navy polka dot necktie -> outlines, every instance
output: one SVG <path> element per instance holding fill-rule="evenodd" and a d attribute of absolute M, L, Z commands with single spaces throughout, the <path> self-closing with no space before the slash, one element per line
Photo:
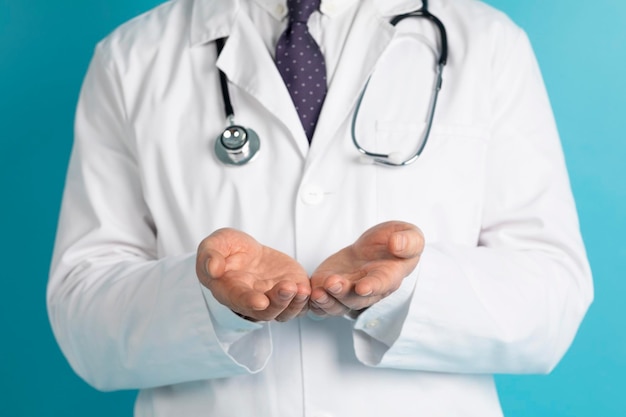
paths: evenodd
<path fill-rule="evenodd" d="M 288 0 L 289 18 L 288 26 L 278 40 L 275 58 L 277 67 L 288 89 L 306 134 L 310 143 L 323 104 L 327 89 L 326 70 L 324 58 L 319 46 L 308 31 L 307 22 L 311 14 L 319 8 L 320 0 Z"/>

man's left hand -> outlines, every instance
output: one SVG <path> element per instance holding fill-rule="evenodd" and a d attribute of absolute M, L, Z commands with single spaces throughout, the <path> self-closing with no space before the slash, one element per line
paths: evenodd
<path fill-rule="evenodd" d="M 330 256 L 316 269 L 311 278 L 311 292 L 310 308 L 313 313 L 322 316 L 338 316 L 357 313 L 365 309 L 391 294 L 399 288 L 403 279 L 411 273 L 416 267 L 424 247 L 424 238 L 421 230 L 412 224 L 396 221 L 390 221 L 374 226 L 361 235 L 355 243 Z"/>

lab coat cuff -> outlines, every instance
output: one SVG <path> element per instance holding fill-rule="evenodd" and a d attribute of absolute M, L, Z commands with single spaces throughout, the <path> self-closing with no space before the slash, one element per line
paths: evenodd
<path fill-rule="evenodd" d="M 201 285 L 203 295 L 208 308 L 215 331 L 221 344 L 227 349 L 234 343 L 246 334 L 263 328 L 263 324 L 250 321 L 233 312 L 232 310 L 218 302 L 213 295 L 210 290 Z"/>
<path fill-rule="evenodd" d="M 405 278 L 400 288 L 390 295 L 362 312 L 355 321 L 353 334 L 355 351 L 358 358 L 365 364 L 372 365 L 379 360 L 389 348 L 394 345 L 400 334 L 406 318 L 416 285 L 418 274 L 418 266 L 409 276 Z"/>

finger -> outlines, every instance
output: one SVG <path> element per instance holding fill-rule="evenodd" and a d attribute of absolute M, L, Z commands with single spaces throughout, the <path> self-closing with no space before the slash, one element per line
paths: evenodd
<path fill-rule="evenodd" d="M 376 270 L 372 270 L 364 277 L 357 281 L 354 285 L 354 292 L 361 297 L 383 297 L 396 290 L 398 286 L 398 282 L 390 277 L 388 273 Z"/>
<path fill-rule="evenodd" d="M 350 281 L 337 276 L 332 276 L 327 279 L 324 285 L 325 291 L 345 307 L 346 311 L 341 312 L 342 315 L 347 314 L 355 310 L 360 310 L 368 307 L 382 298 L 374 293 L 373 296 L 363 296 L 356 293 L 355 284 Z M 360 272 L 357 275 L 363 276 L 364 274 Z M 358 277 L 356 282 L 361 281 Z"/>
<path fill-rule="evenodd" d="M 256 290 L 246 283 L 245 278 L 239 278 L 227 277 L 224 279 L 210 279 L 208 287 L 211 291 L 214 297 L 222 304 L 228 307 L 232 310 L 243 315 L 259 319 L 254 312 L 264 311 L 270 304 L 270 300 L 263 292 Z"/>
<path fill-rule="evenodd" d="M 240 294 L 237 301 L 234 304 L 239 306 L 243 310 L 255 312 L 263 312 L 267 310 L 271 305 L 271 301 L 267 295 L 257 291 L 253 290 L 249 290 Z"/>
<path fill-rule="evenodd" d="M 311 301 L 310 301 L 308 305 L 309 311 L 315 315 L 319 317 L 320 317 L 324 318 L 329 316 L 325 311 L 321 309 Z"/>
<path fill-rule="evenodd" d="M 263 320 L 269 321 L 275 319 L 288 308 L 298 293 L 298 287 L 293 281 L 280 281 L 264 294 L 270 302 L 263 311 L 259 313 Z M 290 312 L 285 315 L 290 316 Z"/>
<path fill-rule="evenodd" d="M 382 298 L 376 295 L 372 297 L 358 295 L 355 291 L 355 286 L 353 282 L 359 282 L 367 273 L 360 270 L 350 274 L 344 275 L 332 275 L 325 280 L 322 289 L 339 304 L 328 303 L 323 297 L 320 302 L 327 302 L 327 305 L 318 304 L 320 308 L 330 314 L 335 315 L 344 315 L 353 310 L 359 310 L 368 307 Z M 313 302 L 318 305 L 315 301 L 320 299 L 323 295 L 321 289 L 317 289 L 312 296 Z"/>
<path fill-rule="evenodd" d="M 340 316 L 346 314 L 350 309 L 345 305 L 338 300 L 327 293 L 328 292 L 320 290 L 315 292 L 315 295 L 312 295 L 312 305 L 323 312 L 328 315 L 335 316 Z"/>
<path fill-rule="evenodd" d="M 348 295 L 351 291 L 351 284 L 349 280 L 339 275 L 332 275 L 326 279 L 323 284 L 323 287 L 325 291 L 336 299 L 340 300 Z M 355 276 L 349 276 L 354 280 L 358 280 L 362 274 L 351 274 Z"/>
<path fill-rule="evenodd" d="M 285 322 L 302 315 L 306 313 L 309 299 L 308 293 L 301 292 L 297 292 L 289 304 L 281 313 L 277 315 L 275 319 L 276 321 Z"/>

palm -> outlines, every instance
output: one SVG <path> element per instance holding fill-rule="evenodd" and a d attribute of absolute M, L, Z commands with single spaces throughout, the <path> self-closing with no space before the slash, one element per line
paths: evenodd
<path fill-rule="evenodd" d="M 353 244 L 337 252 L 322 263 L 314 273 L 312 279 L 312 300 L 329 300 L 328 302 L 314 305 L 314 311 L 327 314 L 339 313 L 346 310 L 360 310 L 368 307 L 396 290 L 404 278 L 416 267 L 423 245 L 421 233 L 416 227 L 402 222 L 387 222 L 375 226 L 367 231 Z M 402 249 L 398 239 L 401 234 L 409 246 Z M 330 291 L 338 286 L 342 288 L 338 291 Z"/>
<path fill-rule="evenodd" d="M 201 281 L 210 289 L 217 300 L 239 314 L 258 320 L 288 319 L 302 311 L 301 299 L 308 297 L 310 290 L 307 274 L 295 260 L 283 253 L 262 245 L 245 233 L 230 229 L 222 229 L 209 236 L 200 246 L 198 259 L 202 258 L 200 253 L 204 254 L 206 275 Z"/>

